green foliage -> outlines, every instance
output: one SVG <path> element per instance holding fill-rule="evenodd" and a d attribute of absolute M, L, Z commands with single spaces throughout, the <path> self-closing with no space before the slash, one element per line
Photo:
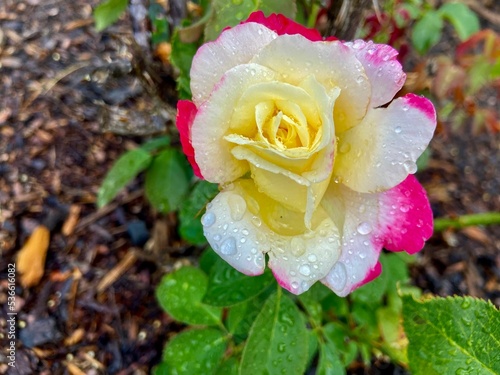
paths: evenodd
<path fill-rule="evenodd" d="M 423 300 L 416 300 L 411 296 L 403 296 L 403 304 L 404 326 L 409 340 L 408 357 L 411 370 L 414 375 L 453 374 L 500 374 L 500 311 L 489 302 L 468 297 L 461 297 L 435 298 Z"/>
<path fill-rule="evenodd" d="M 462 41 L 467 39 L 480 30 L 479 20 L 476 14 L 473 12 L 463 3 L 456 2 L 454 3 L 445 3 L 438 11 L 442 18 L 450 22 L 453 26 L 459 37 Z"/>
<path fill-rule="evenodd" d="M 243 353 L 240 370 L 240 374 L 295 374 L 300 375 L 304 373 L 307 362 L 307 341 L 303 339 L 307 334 L 306 328 L 298 309 L 291 299 L 282 293 L 281 288 L 266 301 L 251 329 L 248 340 Z"/>
<path fill-rule="evenodd" d="M 334 343 L 327 340 L 324 344 L 320 346 L 320 352 L 318 366 L 317 375 L 342 375 L 346 373 L 343 365 L 340 359 L 339 353 Z"/>
<path fill-rule="evenodd" d="M 441 35 L 442 29 L 444 25 L 443 21 L 441 17 L 438 13 L 432 12 L 428 12 L 419 20 L 415 24 L 413 28 L 412 37 L 412 41 L 413 45 L 418 52 L 422 54 L 426 52 L 441 39 Z"/>
<path fill-rule="evenodd" d="M 246 1 L 242 0 L 213 0 L 211 15 L 205 27 L 205 40 L 212 40 L 216 39 L 224 28 L 228 26 L 234 26 L 247 18 L 253 11 L 261 10 L 267 15 L 274 13 L 280 13 L 292 19 L 295 17 L 297 11 L 296 2 L 293 0 L 276 0 L 272 1 L 266 0 L 250 0 Z"/>
<path fill-rule="evenodd" d="M 120 16 L 124 13 L 127 8 L 128 0 L 106 0 L 96 7 L 94 11 L 94 18 L 96 26 L 97 31 L 101 31 L 118 20 Z"/>
<path fill-rule="evenodd" d="M 191 99 L 192 96 L 190 86 L 190 78 L 189 74 L 191 67 L 192 60 L 200 44 L 194 42 L 192 43 L 185 43 L 180 40 L 179 32 L 175 32 L 171 40 L 172 48 L 172 53 L 170 57 L 170 60 L 173 66 L 179 70 L 179 74 L 177 78 L 177 87 L 179 99 Z"/>
<path fill-rule="evenodd" d="M 479 20 L 476 14 L 473 12 L 463 3 L 456 2 L 454 3 L 446 3 L 438 9 L 430 8 L 420 8 L 408 6 L 404 7 L 407 9 L 412 9 L 411 15 L 417 19 L 413 27 L 412 36 L 412 44 L 419 53 L 423 55 L 433 46 L 439 42 L 441 38 L 444 25 L 444 21 L 450 22 L 453 26 L 458 36 L 462 41 L 467 39 L 475 33 L 479 31 L 480 27 Z"/>
<path fill-rule="evenodd" d="M 199 325 L 215 325 L 220 322 L 221 310 L 220 308 L 209 306 L 203 303 L 202 300 L 206 292 L 208 284 L 207 276 L 199 269 L 192 267 L 184 267 L 164 277 L 157 288 L 156 295 L 160 304 L 171 316 L 177 320 L 188 324 Z"/>
<path fill-rule="evenodd" d="M 145 192 L 146 196 L 152 205 L 159 211 L 165 213 L 176 210 L 179 208 L 188 190 L 191 178 L 190 174 L 191 172 L 190 167 L 182 153 L 176 149 L 166 149 L 158 154 L 153 160 L 146 173 L 145 184 Z"/>
<path fill-rule="evenodd" d="M 200 219 L 205 211 L 205 207 L 215 196 L 218 192 L 218 185 L 204 181 L 200 181 L 195 184 L 188 197 L 183 202 L 179 214 L 180 225 L 179 232 L 183 239 L 193 244 L 202 244 L 206 243 Z"/>
<path fill-rule="evenodd" d="M 199 374 L 213 374 L 219 375 L 218 366 L 221 361 L 227 346 L 227 341 L 222 331 L 212 328 L 205 328 L 185 331 L 175 336 L 166 346 L 163 356 L 163 360 L 167 370 L 163 374 L 171 374 L 179 375 L 184 374 L 188 375 Z"/>
<path fill-rule="evenodd" d="M 263 292 L 271 283 L 274 279 L 269 269 L 262 275 L 251 278 L 234 269 L 231 265 L 223 261 L 218 261 L 211 270 L 208 289 L 204 298 L 204 302 L 210 305 L 224 307 L 234 305 L 248 300 Z"/>
<path fill-rule="evenodd" d="M 136 175 L 146 169 L 150 164 L 153 158 L 151 154 L 145 150 L 140 148 L 136 148 L 123 154 L 115 163 L 106 176 L 98 192 L 97 201 L 97 205 L 99 208 L 104 206 L 114 199 L 120 190 L 124 188 Z"/>

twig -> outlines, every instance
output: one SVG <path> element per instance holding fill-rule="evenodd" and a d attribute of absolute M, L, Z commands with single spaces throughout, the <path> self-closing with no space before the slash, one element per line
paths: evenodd
<path fill-rule="evenodd" d="M 440 232 L 449 228 L 454 228 L 458 229 L 470 226 L 483 225 L 500 224 L 500 212 L 485 212 L 487 213 L 473 214 L 460 216 L 456 218 L 439 218 L 435 219 L 434 224 L 434 232 Z"/>

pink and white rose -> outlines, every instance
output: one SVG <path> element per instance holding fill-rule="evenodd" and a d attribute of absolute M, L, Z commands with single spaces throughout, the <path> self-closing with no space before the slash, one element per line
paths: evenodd
<path fill-rule="evenodd" d="M 416 172 L 416 161 L 429 143 L 436 125 L 435 111 L 429 99 L 411 94 L 394 99 L 406 79 L 395 51 L 390 46 L 361 41 L 323 40 L 317 31 L 306 28 L 280 15 L 265 16 L 259 11 L 242 24 L 223 31 L 219 38 L 202 46 L 194 58 L 191 71 L 192 101 L 179 101 L 177 122 L 183 148 L 197 175 L 220 186 L 221 191 L 208 206 L 202 221 L 206 238 L 214 250 L 237 270 L 249 275 L 263 274 L 267 253 L 268 263 L 280 285 L 295 294 L 303 293 L 319 280 L 341 297 L 381 274 L 381 267 L 378 260 L 381 249 L 414 253 L 420 250 L 432 233 L 432 214 L 426 194 L 412 174 Z"/>

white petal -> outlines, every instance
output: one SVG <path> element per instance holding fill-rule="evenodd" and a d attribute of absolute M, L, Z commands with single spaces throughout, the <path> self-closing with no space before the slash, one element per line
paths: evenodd
<path fill-rule="evenodd" d="M 202 219 L 205 235 L 212 248 L 225 260 L 239 271 L 249 275 L 257 275 L 263 272 L 265 265 L 263 253 L 269 253 L 269 266 L 280 284 L 292 293 L 299 294 L 309 289 L 312 284 L 325 276 L 332 267 L 340 255 L 340 239 L 337 228 L 332 221 L 320 207 L 316 212 L 314 230 L 291 235 L 283 235 L 271 230 L 267 223 L 266 216 L 259 216 L 258 204 L 253 202 L 254 198 L 248 194 L 247 188 L 257 189 L 249 180 L 237 182 L 230 188 L 223 191 L 207 206 L 207 210 Z M 260 194 L 255 190 L 252 194 L 257 198 Z"/>
<path fill-rule="evenodd" d="M 231 154 L 231 144 L 223 138 L 230 127 L 235 106 L 242 95 L 249 87 L 255 84 L 274 80 L 275 74 L 267 68 L 254 64 L 248 64 L 235 67 L 226 73 L 208 100 L 202 104 L 199 108 L 191 129 L 191 138 L 193 147 L 195 151 L 195 158 L 203 176 L 207 181 L 218 183 L 227 183 L 235 180 L 248 171 L 248 164 L 235 159 Z"/>
<path fill-rule="evenodd" d="M 309 76 L 314 76 L 316 80 L 328 90 L 336 87 L 340 88 L 341 92 L 334 109 L 335 128 L 342 132 L 359 123 L 365 114 L 370 100 L 371 88 L 363 66 L 355 56 L 354 51 L 340 42 L 312 42 L 299 35 L 281 35 L 264 47 L 252 61 L 266 66 L 280 73 L 283 81 L 297 85 Z"/>
<path fill-rule="evenodd" d="M 341 184 L 332 183 L 323 197 L 322 206 L 339 227 L 342 239 L 341 247 L 342 247 L 340 258 L 325 278 L 321 281 L 341 297 L 348 294 L 359 285 L 377 264 L 382 244 L 374 239 L 378 229 L 379 203 L 379 194 L 366 194 L 354 192 Z"/>
<path fill-rule="evenodd" d="M 361 40 L 343 43 L 355 51 L 356 56 L 362 64 L 370 81 L 372 89 L 370 105 L 372 108 L 381 106 L 392 100 L 396 94 L 402 87 L 406 78 L 401 65 L 397 59 L 398 52 L 389 45 L 381 44 L 375 44 L 370 41 L 366 42 Z"/>
<path fill-rule="evenodd" d="M 245 23 L 247 24 L 238 25 L 221 33 L 218 39 L 212 42 L 209 42 L 201 46 L 193 59 L 191 73 L 191 87 L 194 103 L 198 106 L 203 102 L 208 99 L 215 86 L 226 72 L 237 65 L 248 63 L 256 53 L 278 36 L 275 32 L 262 25 L 255 23 Z"/>
<path fill-rule="evenodd" d="M 246 202 L 242 196 L 236 191 L 229 190 L 221 192 L 217 195 L 207 207 L 206 212 L 202 218 L 204 234 L 214 251 L 232 266 L 239 271 L 248 275 L 258 275 L 263 273 L 265 266 L 265 261 L 263 253 L 269 251 L 269 244 L 267 243 L 266 234 L 270 230 L 263 226 L 260 218 L 254 219 L 254 215 L 248 210 Z"/>
<path fill-rule="evenodd" d="M 404 180 L 408 175 L 416 172 L 416 162 L 431 140 L 436 125 L 435 116 L 432 105 L 427 99 L 410 94 L 404 97 L 396 99 L 386 108 L 370 109 L 362 123 L 346 132 L 339 134 L 338 151 L 336 155 L 334 169 L 334 177 L 352 189 L 359 192 L 376 192 L 386 190 L 395 186 Z"/>

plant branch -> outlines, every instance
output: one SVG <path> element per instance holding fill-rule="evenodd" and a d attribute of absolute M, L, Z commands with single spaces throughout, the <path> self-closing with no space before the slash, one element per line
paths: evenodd
<path fill-rule="evenodd" d="M 434 232 L 440 232 L 449 228 L 454 228 L 458 229 L 463 228 L 468 226 L 483 225 L 500 224 L 500 212 L 487 212 L 485 213 L 473 214 L 460 216 L 456 218 L 439 218 L 435 219 L 434 224 Z"/>

